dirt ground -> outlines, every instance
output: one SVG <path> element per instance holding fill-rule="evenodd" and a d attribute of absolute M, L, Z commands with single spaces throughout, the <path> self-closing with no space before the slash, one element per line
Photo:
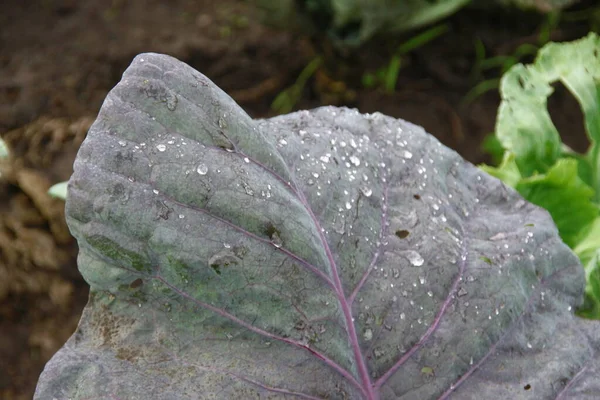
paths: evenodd
<path fill-rule="evenodd" d="M 155 0 L 48 0 L 33 2 L 4 0 L 0 5 L 0 134 L 10 146 L 12 157 L 0 165 L 0 383 L 0 399 L 30 399 L 44 364 L 74 331 L 89 290 L 76 269 L 77 247 L 64 222 L 64 203 L 45 194 L 51 184 L 69 179 L 76 152 L 106 95 L 136 54 L 149 51 L 166 53 L 183 60 L 215 81 L 255 118 L 275 115 L 270 106 L 276 95 L 294 82 L 303 68 L 325 47 L 317 40 L 264 27 L 249 0 L 173 0 L 168 2 Z M 394 93 L 364 88 L 360 79 L 364 70 L 373 71 L 387 62 L 394 47 L 411 36 L 371 43 L 358 53 L 340 55 L 328 60 L 307 83 L 295 108 L 304 109 L 326 104 L 347 105 L 365 112 L 378 111 L 418 123 L 473 163 L 486 160 L 479 144 L 493 130 L 499 99 L 497 91 L 490 91 L 469 104 L 461 103 L 468 91 L 485 78 L 498 78 L 498 69 L 481 74 L 474 73 L 475 37 L 482 41 L 489 55 L 511 55 L 521 43 L 535 43 L 544 19 L 540 16 L 498 12 L 489 15 L 479 10 L 464 10 L 448 20 L 449 32 L 405 57 Z M 580 109 L 564 88 L 559 86 L 549 102 L 552 117 L 568 144 L 581 151 L 587 147 Z M 591 28 L 585 21 L 561 23 L 551 34 L 553 41 L 570 40 L 584 36 Z M 583 2 L 577 8 L 589 7 L 594 1 Z"/>

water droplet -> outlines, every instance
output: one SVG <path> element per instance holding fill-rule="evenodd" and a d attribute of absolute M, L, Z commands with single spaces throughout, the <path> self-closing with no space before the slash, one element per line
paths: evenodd
<path fill-rule="evenodd" d="M 245 163 L 249 163 L 250 161 L 248 157 L 245 157 L 244 160 Z"/>
<path fill-rule="evenodd" d="M 329 153 L 325 155 L 320 157 L 320 160 L 325 163 L 329 163 L 330 159 L 330 155 Z"/>
<path fill-rule="evenodd" d="M 413 154 L 410 152 L 406 150 L 405 150 L 401 152 L 401 155 L 403 158 L 410 159 L 413 157 Z"/>
<path fill-rule="evenodd" d="M 254 194 L 254 190 L 245 182 L 243 182 L 243 186 L 246 194 L 250 196 L 253 196 Z"/>
<path fill-rule="evenodd" d="M 179 219 L 183 219 L 186 217 L 182 214 L 180 214 L 178 215 Z"/>
<path fill-rule="evenodd" d="M 122 140 L 118 141 L 118 142 L 121 147 L 125 147 L 127 143 L 125 141 Z"/>
<path fill-rule="evenodd" d="M 287 145 L 287 141 L 285 139 L 281 138 L 278 142 L 278 143 L 280 146 L 284 146 Z"/>
<path fill-rule="evenodd" d="M 409 250 L 404 252 L 405 257 L 406 257 L 413 266 L 419 266 L 423 265 L 424 261 L 423 257 L 417 252 L 413 250 Z"/>
<path fill-rule="evenodd" d="M 273 246 L 277 248 L 281 248 L 283 244 L 282 240 L 276 232 L 271 235 L 271 242 Z"/>
<path fill-rule="evenodd" d="M 196 170 L 198 174 L 202 175 L 206 175 L 208 171 L 208 167 L 204 164 L 199 164 Z"/>
<path fill-rule="evenodd" d="M 347 207 L 345 208 L 349 210 L 353 207 L 352 206 L 350 202 L 346 202 L 345 207 Z"/>
<path fill-rule="evenodd" d="M 319 178 L 319 173 L 315 172 L 313 173 L 312 174 L 314 178 Z"/>
<path fill-rule="evenodd" d="M 367 187 L 363 187 L 360 189 L 364 196 L 366 197 L 370 197 L 372 194 L 372 189 L 371 189 Z"/>
<path fill-rule="evenodd" d="M 350 156 L 349 159 L 352 164 L 356 166 L 359 166 L 360 164 L 360 159 L 358 157 L 354 156 Z"/>
<path fill-rule="evenodd" d="M 419 280 L 421 284 L 422 285 L 426 283 L 426 278 L 422 276 L 419 276 Z"/>
<path fill-rule="evenodd" d="M 504 233 L 500 232 L 490 238 L 490 240 L 494 241 L 499 240 L 503 240 L 507 237 L 506 236 Z"/>
<path fill-rule="evenodd" d="M 167 107 L 170 111 L 174 111 L 176 109 L 178 101 L 178 99 L 176 96 L 176 95 L 169 93 L 169 94 L 167 97 L 165 102 Z"/>
<path fill-rule="evenodd" d="M 400 319 L 403 320 L 405 319 L 405 313 L 401 313 L 400 315 Z"/>
<path fill-rule="evenodd" d="M 163 152 L 166 150 L 166 146 L 163 144 L 158 144 L 156 147 L 158 151 Z"/>

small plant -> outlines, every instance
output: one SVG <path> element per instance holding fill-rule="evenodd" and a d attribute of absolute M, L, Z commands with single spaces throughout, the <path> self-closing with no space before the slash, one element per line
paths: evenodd
<path fill-rule="evenodd" d="M 405 32 L 425 27 L 451 15 L 469 3 L 469 0 L 451 0 L 439 1 L 423 0 L 401 1 L 377 0 L 299 0 L 295 1 L 285 0 L 280 1 L 256 0 L 265 12 L 266 20 L 271 23 L 286 29 L 291 29 L 317 36 L 324 40 L 330 41 L 335 47 L 347 49 L 359 47 L 375 36 L 393 36 Z"/>
<path fill-rule="evenodd" d="M 9 156 L 9 152 L 8 147 L 4 141 L 4 140 L 0 138 L 0 159 L 6 158 Z"/>
<path fill-rule="evenodd" d="M 397 78 L 402 67 L 403 57 L 412 51 L 432 41 L 447 32 L 448 28 L 448 24 L 442 24 L 428 29 L 420 34 L 413 37 L 398 47 L 387 65 L 381 68 L 374 73 L 366 72 L 363 75 L 362 82 L 363 86 L 369 88 L 381 86 L 389 93 L 394 92 L 396 88 Z"/>
<path fill-rule="evenodd" d="M 495 149 L 496 154 L 503 151 L 502 162 L 498 167 L 482 166 L 483 170 L 499 178 L 514 188 L 529 201 L 547 209 L 552 216 L 565 243 L 569 245 L 579 257 L 585 268 L 587 281 L 585 305 L 579 310 L 580 315 L 600 320 L 600 77 L 600 38 L 592 32 L 586 38 L 570 43 L 549 43 L 541 49 L 534 63 L 526 66 L 519 64 L 515 65 L 502 77 L 500 90 L 502 102 L 498 112 L 495 136 L 495 140 L 488 141 L 488 146 Z M 552 122 L 546 106 L 547 99 L 553 91 L 551 84 L 557 81 L 562 82 L 578 100 L 585 118 L 585 126 L 590 146 L 585 154 L 576 153 L 562 143 L 559 133 Z"/>
<path fill-rule="evenodd" d="M 503 75 L 512 67 L 527 57 L 533 57 L 543 45 L 549 42 L 551 32 L 555 29 L 559 22 L 561 14 L 558 10 L 547 14 L 543 22 L 540 26 L 536 44 L 524 43 L 518 46 L 512 54 L 486 57 L 486 51 L 483 42 L 479 39 L 475 39 L 475 61 L 472 74 L 475 79 L 480 79 L 483 75 L 485 71 L 492 69 L 499 69 L 499 76 Z M 492 78 L 481 81 L 466 94 L 462 103 L 470 103 L 483 94 L 489 91 L 498 89 L 500 78 Z"/>
<path fill-rule="evenodd" d="M 54 185 L 49 188 L 48 193 L 53 197 L 59 198 L 65 200 L 67 195 L 67 191 L 68 181 L 64 181 L 66 182 L 61 182 Z"/>
<path fill-rule="evenodd" d="M 271 108 L 275 111 L 281 114 L 288 113 L 292 110 L 301 97 L 304 89 L 308 81 L 322 64 L 322 57 L 316 57 L 306 65 L 299 75 L 295 83 L 278 94 L 272 103 Z"/>

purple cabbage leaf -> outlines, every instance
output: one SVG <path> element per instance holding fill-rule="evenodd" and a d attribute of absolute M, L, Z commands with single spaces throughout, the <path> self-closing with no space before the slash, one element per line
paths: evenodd
<path fill-rule="evenodd" d="M 110 92 L 76 159 L 66 202 L 68 224 L 79 245 L 78 267 L 92 290 L 77 331 L 45 367 L 37 386 L 35 399 L 494 399 L 599 399 L 600 322 L 579 319 L 572 314 L 583 300 L 584 272 L 577 258 L 560 239 L 548 212 L 525 201 L 512 189 L 468 163 L 418 126 L 377 113 L 368 115 L 344 108 L 327 107 L 254 121 L 235 102 L 203 75 L 176 59 L 158 54 L 137 55 L 118 85 Z"/>

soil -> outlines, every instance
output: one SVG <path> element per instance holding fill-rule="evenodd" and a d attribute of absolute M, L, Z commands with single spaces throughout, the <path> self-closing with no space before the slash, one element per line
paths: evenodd
<path fill-rule="evenodd" d="M 233 97 L 252 117 L 268 117 L 275 114 L 270 105 L 278 94 L 294 83 L 302 69 L 318 54 L 333 53 L 305 85 L 293 109 L 309 109 L 325 104 L 346 105 L 367 113 L 377 111 L 417 123 L 475 164 L 487 160 L 480 146 L 484 136 L 493 131 L 499 98 L 496 90 L 489 91 L 466 105 L 463 101 L 469 90 L 485 79 L 498 78 L 499 70 L 475 72 L 475 39 L 480 39 L 489 56 L 512 55 L 521 43 L 535 43 L 544 20 L 540 15 L 497 11 L 487 14 L 479 10 L 463 10 L 447 21 L 449 29 L 443 36 L 404 57 L 394 93 L 362 86 L 362 72 L 376 70 L 388 62 L 394 48 L 415 33 L 393 39 L 375 40 L 356 53 L 331 52 L 319 39 L 279 31 L 262 25 L 257 11 L 247 0 L 169 0 L 100 0 L 48 0 L 36 2 L 5 0 L 0 5 L 0 135 L 9 145 L 11 157 L 0 165 L 0 399 L 29 399 L 45 363 L 75 330 L 82 309 L 87 301 L 88 287 L 76 270 L 77 247 L 64 221 L 64 202 L 46 195 L 51 184 L 69 179 L 75 154 L 109 90 L 113 87 L 136 54 L 150 51 L 170 54 L 202 72 Z M 587 146 L 581 114 L 576 102 L 565 89 L 559 86 L 549 102 L 550 113 L 568 145 L 583 152 Z M 585 22 L 560 23 L 552 32 L 551 39 L 559 41 L 583 37 L 591 27 Z M 579 9 L 592 6 L 592 1 L 579 4 Z"/>

